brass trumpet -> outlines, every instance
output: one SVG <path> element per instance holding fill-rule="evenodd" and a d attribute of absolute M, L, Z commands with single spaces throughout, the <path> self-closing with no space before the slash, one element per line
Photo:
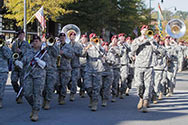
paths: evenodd
<path fill-rule="evenodd" d="M 96 44 L 100 43 L 100 41 L 99 37 L 95 36 L 97 37 L 90 38 L 92 39 L 90 41 L 95 43 Z"/>
<path fill-rule="evenodd" d="M 148 39 L 153 38 L 153 31 L 151 30 L 147 30 L 145 34 L 147 38 L 150 38 Z"/>
<path fill-rule="evenodd" d="M 47 40 L 47 45 L 49 46 L 53 46 L 55 42 L 55 39 L 53 37 L 49 37 Z"/>

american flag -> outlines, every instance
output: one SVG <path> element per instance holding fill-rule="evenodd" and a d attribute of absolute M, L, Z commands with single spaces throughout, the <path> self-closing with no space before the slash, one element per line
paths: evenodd
<path fill-rule="evenodd" d="M 36 19 L 37 18 L 41 25 L 43 31 L 46 27 L 46 22 L 44 16 L 43 9 L 43 5 L 35 14 Z"/>

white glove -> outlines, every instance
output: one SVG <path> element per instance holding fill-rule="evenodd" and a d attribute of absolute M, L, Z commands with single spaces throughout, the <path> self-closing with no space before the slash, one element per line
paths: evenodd
<path fill-rule="evenodd" d="M 15 65 L 19 67 L 21 69 L 23 69 L 23 63 L 21 61 L 17 60 L 15 61 Z"/>
<path fill-rule="evenodd" d="M 46 65 L 46 62 L 38 58 L 35 58 L 36 61 L 41 68 L 44 69 Z"/>

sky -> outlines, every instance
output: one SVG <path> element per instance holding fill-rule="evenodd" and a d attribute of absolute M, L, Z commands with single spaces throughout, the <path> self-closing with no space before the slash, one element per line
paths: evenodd
<path fill-rule="evenodd" d="M 158 10 L 158 3 L 160 3 L 161 5 L 162 10 L 166 10 L 165 9 L 169 10 L 173 12 L 176 12 L 174 10 L 174 6 L 178 9 L 176 10 L 187 11 L 188 13 L 188 0 L 163 0 L 164 1 L 162 5 L 161 1 L 162 0 L 151 0 L 151 1 L 153 2 L 151 2 L 152 8 L 155 8 L 155 10 Z M 148 9 L 149 7 L 149 2 L 150 0 L 148 0 L 144 0 L 146 5 L 147 5 Z"/>

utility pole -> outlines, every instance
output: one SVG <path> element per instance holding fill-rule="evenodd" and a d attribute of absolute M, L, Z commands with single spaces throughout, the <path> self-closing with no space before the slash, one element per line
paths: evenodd
<path fill-rule="evenodd" d="M 4 0 L 1 0 L 0 3 L 0 36 L 2 33 L 3 25 L 2 21 L 3 23 L 3 17 L 2 19 L 3 15 L 2 16 L 3 12 L 3 8 Z"/>
<path fill-rule="evenodd" d="M 27 0 L 24 0 L 24 28 L 25 36 L 25 40 L 27 40 Z"/>

